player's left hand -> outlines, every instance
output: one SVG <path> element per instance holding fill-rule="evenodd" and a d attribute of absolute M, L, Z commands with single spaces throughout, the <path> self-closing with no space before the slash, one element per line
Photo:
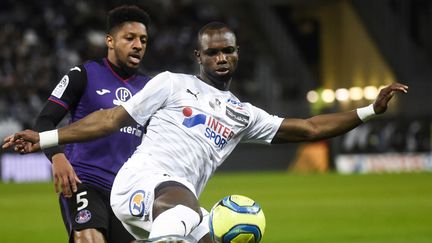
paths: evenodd
<path fill-rule="evenodd" d="M 15 151 L 18 152 L 22 154 L 35 152 L 40 150 L 41 149 L 39 143 L 39 133 L 31 130 L 25 130 L 6 137 L 3 141 L 4 142 L 2 146 L 3 149 L 14 148 Z"/>
<path fill-rule="evenodd" d="M 384 113 L 387 109 L 388 105 L 388 103 L 395 94 L 396 92 L 407 93 L 408 91 L 408 86 L 403 84 L 398 83 L 394 83 L 390 85 L 380 90 L 380 91 L 373 105 L 375 113 L 378 114 Z"/>
<path fill-rule="evenodd" d="M 55 191 L 57 193 L 61 192 L 64 197 L 68 198 L 72 197 L 77 190 L 77 183 L 82 183 L 76 174 L 72 166 L 69 161 L 63 153 L 58 153 L 54 155 L 53 154 L 52 158 L 52 169 Z"/>

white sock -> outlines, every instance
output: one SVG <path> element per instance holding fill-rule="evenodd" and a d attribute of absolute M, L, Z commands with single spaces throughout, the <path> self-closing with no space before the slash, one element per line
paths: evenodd
<path fill-rule="evenodd" d="M 197 242 L 202 238 L 208 233 L 209 233 L 209 212 L 205 209 L 201 207 L 201 211 L 203 216 L 203 219 L 199 225 L 191 231 L 190 236 Z"/>
<path fill-rule="evenodd" d="M 155 238 L 163 236 L 174 235 L 185 236 L 189 234 L 200 222 L 200 218 L 199 214 L 190 208 L 183 205 L 178 205 L 168 210 L 167 210 L 156 217 L 156 218 L 153 222 L 149 237 L 149 239 Z"/>

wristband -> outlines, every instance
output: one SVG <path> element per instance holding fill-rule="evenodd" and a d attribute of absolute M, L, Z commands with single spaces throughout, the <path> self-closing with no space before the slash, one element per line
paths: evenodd
<path fill-rule="evenodd" d="M 357 108 L 357 114 L 359 118 L 362 122 L 365 122 L 376 115 L 374 109 L 373 104 L 369 104 L 371 105 L 365 107 L 359 108 Z"/>
<path fill-rule="evenodd" d="M 39 133 L 39 141 L 41 149 L 43 149 L 53 147 L 58 145 L 58 130 L 56 129 L 54 130 L 52 130 Z"/>

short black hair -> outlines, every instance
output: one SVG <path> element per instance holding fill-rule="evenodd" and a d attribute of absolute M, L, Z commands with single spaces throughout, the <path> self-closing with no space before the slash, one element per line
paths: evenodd
<path fill-rule="evenodd" d="M 209 30 L 217 30 L 225 28 L 227 29 L 235 35 L 235 33 L 231 27 L 224 23 L 222 22 L 214 21 L 207 24 L 200 28 L 199 32 L 198 30 L 197 43 L 197 48 L 200 49 L 201 41 L 201 39 L 205 32 Z"/>
<path fill-rule="evenodd" d="M 111 33 L 114 28 L 126 22 L 132 21 L 133 22 L 139 22 L 145 25 L 146 28 L 148 29 L 150 21 L 150 18 L 147 12 L 140 8 L 135 5 L 123 5 L 118 7 L 117 7 L 109 11 L 107 19 L 106 33 Z"/>

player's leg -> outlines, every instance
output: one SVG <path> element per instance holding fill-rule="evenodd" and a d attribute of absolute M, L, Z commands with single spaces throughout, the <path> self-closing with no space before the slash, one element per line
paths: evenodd
<path fill-rule="evenodd" d="M 114 214 L 111 209 L 110 226 L 108 233 L 108 242 L 117 243 L 134 243 L 136 242 L 134 237 L 127 231 L 121 222 Z M 106 203 L 109 203 L 108 199 Z"/>
<path fill-rule="evenodd" d="M 150 237 L 167 236 L 171 236 L 175 235 L 182 238 L 189 233 L 192 228 L 197 229 L 201 219 L 199 203 L 196 197 L 194 186 L 184 178 L 174 177 L 164 174 L 160 174 L 147 171 L 138 171 L 133 168 L 123 167 L 118 173 L 113 184 L 110 201 L 113 211 L 123 224 L 128 231 L 137 239 L 148 243 Z M 148 237 L 151 230 L 153 236 Z M 184 217 L 185 225 L 181 222 Z"/>
<path fill-rule="evenodd" d="M 207 233 L 197 242 L 202 243 L 213 243 L 213 239 L 212 241 L 211 237 L 209 233 Z"/>
<path fill-rule="evenodd" d="M 176 243 L 213 243 L 209 233 L 209 226 L 208 222 L 209 218 L 209 212 L 203 208 L 201 208 L 202 216 L 203 214 L 203 219 L 199 225 L 193 229 L 191 233 L 185 237 L 177 236 L 165 236 L 155 239 L 154 239 L 150 242 L 160 242 L 167 243 L 165 242 Z"/>
<path fill-rule="evenodd" d="M 101 232 L 100 232 L 95 229 L 87 229 L 79 231 L 76 231 L 72 230 L 72 223 L 70 219 L 71 218 L 69 206 L 64 197 L 60 196 L 59 199 L 63 221 L 69 236 L 69 241 L 70 243 L 77 242 L 105 242 L 105 239 Z M 93 232 L 96 231 L 98 232 Z"/>
<path fill-rule="evenodd" d="M 209 231 L 210 231 L 208 221 L 209 223 L 209 212 L 205 209 L 201 207 L 201 211 L 203 216 L 203 218 L 201 222 L 196 228 L 192 230 L 188 237 L 189 238 L 194 242 L 205 243 L 213 243 L 213 242 L 210 236 Z"/>
<path fill-rule="evenodd" d="M 153 205 L 153 222 L 151 231 L 149 237 L 149 239 L 161 237 L 161 236 L 172 235 L 187 236 L 194 228 L 198 226 L 202 219 L 201 209 L 200 208 L 199 203 L 194 193 L 181 183 L 174 181 L 166 181 L 155 187 L 155 197 Z"/>
<path fill-rule="evenodd" d="M 95 188 L 85 184 L 80 184 L 76 193 L 73 194 L 71 198 L 65 198 L 60 195 L 60 204 L 62 212 L 63 220 L 69 234 L 69 242 L 81 243 L 100 242 L 106 242 L 106 232 L 108 231 L 109 223 L 109 215 L 110 209 L 109 204 L 104 203 L 107 199 Z"/>
<path fill-rule="evenodd" d="M 78 243 L 96 243 L 101 242 L 106 243 L 107 241 L 106 242 L 104 235 L 98 230 L 93 228 L 91 229 L 86 229 L 78 231 L 74 231 L 73 236 L 73 242 Z"/>

